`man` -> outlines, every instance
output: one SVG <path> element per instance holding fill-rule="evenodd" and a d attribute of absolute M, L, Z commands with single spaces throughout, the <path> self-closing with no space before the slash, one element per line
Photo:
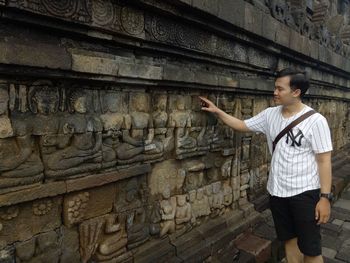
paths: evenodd
<path fill-rule="evenodd" d="M 323 262 L 321 251 L 321 245 L 320 224 L 328 222 L 330 215 L 331 185 L 331 157 L 332 145 L 329 127 L 325 118 L 321 114 L 316 113 L 308 117 L 293 128 L 279 140 L 273 152 L 273 142 L 280 132 L 293 121 L 313 109 L 302 103 L 302 98 L 309 87 L 309 81 L 305 74 L 293 69 L 288 68 L 278 72 L 275 82 L 274 100 L 277 106 L 268 108 L 251 118 L 243 121 L 225 113 L 206 98 L 200 97 L 202 104 L 202 110 L 214 113 L 227 125 L 237 131 L 246 132 L 250 131 L 264 133 L 267 137 L 269 149 L 272 154 L 271 167 L 267 185 L 267 189 L 270 195 L 270 205 L 278 239 L 285 242 L 286 259 L 289 263 L 298 262 Z"/>

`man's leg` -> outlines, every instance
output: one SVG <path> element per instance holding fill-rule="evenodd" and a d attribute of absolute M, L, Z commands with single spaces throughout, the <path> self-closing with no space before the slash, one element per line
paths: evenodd
<path fill-rule="evenodd" d="M 304 256 L 299 249 L 297 242 L 297 238 L 295 238 L 285 241 L 285 249 L 287 261 L 289 263 L 302 263 L 304 258 Z"/>
<path fill-rule="evenodd" d="M 305 254 L 304 258 L 304 262 L 307 263 L 323 263 L 324 261 L 323 262 L 323 257 L 321 255 L 317 256 L 306 256 Z"/>
<path fill-rule="evenodd" d="M 303 255 L 300 251 L 298 247 L 295 228 L 294 227 L 294 222 L 293 217 L 290 210 L 290 198 L 283 198 L 274 196 L 270 196 L 270 207 L 272 214 L 276 231 L 277 236 L 280 241 L 284 241 L 287 261 L 290 263 L 298 263 L 303 262 Z"/>
<path fill-rule="evenodd" d="M 323 262 L 321 244 L 321 238 L 320 227 L 315 219 L 315 208 L 317 203 L 319 199 L 319 189 L 304 192 L 301 194 L 292 197 L 290 202 L 291 208 L 293 215 L 294 220 L 294 224 L 298 239 L 297 240 L 297 244 L 301 252 L 304 256 L 304 262 Z"/>

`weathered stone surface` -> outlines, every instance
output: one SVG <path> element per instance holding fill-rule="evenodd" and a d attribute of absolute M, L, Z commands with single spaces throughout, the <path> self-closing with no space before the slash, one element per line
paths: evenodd
<path fill-rule="evenodd" d="M 350 204 L 349 200 L 342 199 L 340 198 L 334 205 L 334 207 L 343 209 L 349 212 L 350 212 Z"/>
<path fill-rule="evenodd" d="M 68 228 L 64 226 L 62 226 L 60 230 L 60 234 L 62 235 L 62 252 L 60 260 L 60 262 L 65 263 L 78 263 L 80 262 L 79 243 L 79 237 L 78 230 L 75 228 Z"/>
<path fill-rule="evenodd" d="M 0 24 L 0 74 L 0 239 L 1 255 L 13 261 L 13 252 L 4 256 L 8 247 L 16 246 L 16 257 L 18 262 L 96 262 L 229 262 L 238 255 L 233 239 L 250 228 L 256 240 L 268 239 L 258 244 L 260 251 L 250 251 L 265 260 L 267 251 L 280 260 L 281 256 L 270 213 L 259 214 L 254 207 L 261 211 L 267 207 L 266 184 L 271 157 L 263 135 L 235 133 L 213 115 L 202 112 L 198 96 L 205 96 L 231 115 L 244 120 L 275 104 L 271 99 L 274 86 L 274 71 L 290 65 L 310 72 L 312 84 L 305 101 L 329 120 L 335 152 L 349 142 L 348 102 L 350 82 L 346 73 L 349 69 L 349 39 L 346 25 L 339 27 L 339 22 L 349 11 L 344 7 L 302 6 L 295 2 L 254 0 L 246 1 L 207 0 L 159 1 L 72 1 L 0 0 L 2 20 Z M 333 222 L 323 227 L 324 247 L 342 253 L 348 248 L 339 250 L 347 236 L 349 211 L 344 202 L 349 199 L 344 195 L 332 212 Z M 347 160 L 335 159 L 333 184 L 336 193 L 349 178 Z M 241 250 L 240 262 L 254 260 L 254 256 Z M 57 204 L 48 200 L 57 196 L 61 200 Z M 31 205 L 32 215 L 25 209 Z M 329 26 L 335 35 L 328 35 Z"/>
<path fill-rule="evenodd" d="M 0 258 L 1 262 L 8 263 L 14 263 L 15 261 L 14 251 L 14 247 L 7 247 L 5 248 L 0 250 Z"/>
<path fill-rule="evenodd" d="M 53 198 L 41 199 L 35 201 L 7 207 L 2 207 L 0 212 L 2 229 L 0 233 L 0 247 L 3 247 L 8 244 L 18 241 L 23 241 L 29 239 L 36 234 L 54 229 L 60 226 L 61 222 L 62 198 L 58 197 Z"/>
<path fill-rule="evenodd" d="M 254 235 L 247 233 L 249 234 L 245 234 L 238 238 L 235 242 L 236 246 L 238 249 L 243 250 L 255 256 L 256 262 L 266 262 L 269 258 L 271 254 L 271 241 L 269 241 L 265 239 L 260 238 Z"/>
<path fill-rule="evenodd" d="M 149 164 L 142 164 L 144 165 L 139 165 L 135 167 L 132 167 L 111 172 L 101 174 L 97 174 L 80 178 L 68 180 L 66 182 L 67 192 L 70 192 L 89 188 L 96 187 L 111 183 L 139 175 L 149 172 L 151 168 Z"/>
<path fill-rule="evenodd" d="M 350 239 L 346 240 L 345 241 L 342 245 L 339 251 L 336 255 L 335 258 L 347 262 L 349 261 L 350 253 Z"/>
<path fill-rule="evenodd" d="M 335 257 L 337 253 L 337 251 L 335 250 L 324 247 L 322 247 L 322 254 L 323 256 L 331 259 L 335 258 Z"/>
<path fill-rule="evenodd" d="M 15 44 L 13 43 L 0 43 L 0 48 L 2 51 L 0 58 L 1 63 L 8 64 L 16 64 L 29 66 L 40 67 L 45 67 L 66 69 L 70 69 L 71 63 L 70 58 L 68 54 L 64 48 L 58 46 L 44 44 L 39 42 L 35 42 L 31 43 L 33 48 L 31 52 L 28 52 L 28 45 L 23 44 L 19 41 L 13 40 L 13 42 L 19 42 Z"/>
<path fill-rule="evenodd" d="M 3 194 L 0 195 L 0 206 L 7 206 L 12 205 L 23 202 L 29 201 L 46 197 L 51 197 L 62 194 L 66 192 L 66 184 L 63 182 L 52 182 L 44 185 L 40 185 L 21 190 L 11 192 Z"/>
<path fill-rule="evenodd" d="M 56 263 L 54 262 L 59 262 L 59 258 L 61 251 L 59 244 L 59 239 L 58 234 L 54 231 L 50 231 L 48 232 L 42 233 L 28 241 L 23 242 L 16 245 L 16 262 L 41 262 L 46 261 Z"/>
<path fill-rule="evenodd" d="M 115 185 L 111 184 L 101 187 L 87 190 L 80 192 L 76 192 L 69 194 L 64 197 L 64 204 L 63 208 L 64 222 L 66 226 L 70 226 L 74 224 L 78 223 L 85 219 L 102 215 L 108 213 L 112 210 L 115 198 L 116 192 Z"/>
<path fill-rule="evenodd" d="M 169 238 L 163 238 L 165 239 L 151 241 L 147 243 L 140 249 L 138 249 L 134 255 L 134 261 L 137 262 L 143 263 L 150 262 L 154 262 L 154 260 L 160 260 L 166 262 L 175 258 L 176 258 L 175 253 L 175 247 L 170 244 L 170 242 Z"/>

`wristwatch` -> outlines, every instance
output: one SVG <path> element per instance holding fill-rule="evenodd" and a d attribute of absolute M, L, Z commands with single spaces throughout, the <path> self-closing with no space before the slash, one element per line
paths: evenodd
<path fill-rule="evenodd" d="M 320 193 L 320 197 L 322 197 L 326 198 L 331 202 L 333 199 L 334 198 L 333 193 Z"/>

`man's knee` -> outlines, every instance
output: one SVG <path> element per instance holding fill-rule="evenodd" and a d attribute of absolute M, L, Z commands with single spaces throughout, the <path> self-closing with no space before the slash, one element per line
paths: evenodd
<path fill-rule="evenodd" d="M 299 263 L 303 262 L 303 255 L 299 249 L 297 242 L 297 238 L 295 238 L 285 241 L 285 249 L 287 261 L 290 263 Z"/>
<path fill-rule="evenodd" d="M 323 259 L 322 255 L 314 256 L 310 256 L 304 255 L 304 262 L 307 263 L 322 263 L 324 262 Z"/>

